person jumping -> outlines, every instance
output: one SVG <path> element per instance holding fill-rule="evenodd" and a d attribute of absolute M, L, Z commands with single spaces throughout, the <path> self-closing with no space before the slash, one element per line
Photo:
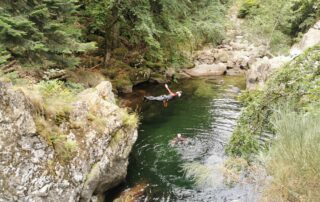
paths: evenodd
<path fill-rule="evenodd" d="M 178 91 L 174 93 L 170 90 L 167 84 L 165 84 L 165 87 L 169 93 L 170 94 L 165 95 L 155 96 L 145 96 L 144 98 L 151 101 L 162 101 L 165 108 L 166 107 L 168 106 L 168 101 L 178 96 L 179 97 L 181 97 L 182 93 L 182 91 Z"/>

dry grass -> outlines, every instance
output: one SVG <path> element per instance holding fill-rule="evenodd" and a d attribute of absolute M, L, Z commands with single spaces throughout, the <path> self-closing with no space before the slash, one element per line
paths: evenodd
<path fill-rule="evenodd" d="M 277 138 L 271 148 L 266 159 L 267 169 L 273 177 L 272 183 L 268 188 L 265 195 L 265 200 L 273 201 L 273 199 L 277 199 L 279 201 L 320 201 L 320 123 L 320 116 L 311 114 L 301 114 L 288 110 L 282 110 L 277 112 L 274 118 L 273 123 L 276 130 Z"/>
<path fill-rule="evenodd" d="M 241 178 L 244 172 L 247 172 L 249 166 L 248 162 L 244 159 L 240 157 L 230 157 L 225 161 L 224 166 L 223 173 L 224 177 L 224 181 L 227 185 L 231 185 L 230 186 L 240 182 L 241 180 Z"/>
<path fill-rule="evenodd" d="M 68 161 L 74 156 L 77 151 L 78 147 L 76 142 L 67 139 L 63 132 L 54 122 L 47 120 L 42 116 L 36 116 L 35 119 L 37 130 L 38 133 L 54 148 L 56 157 L 60 162 L 64 162 Z"/>
<path fill-rule="evenodd" d="M 54 80 L 48 81 L 43 81 L 37 84 L 31 84 L 23 86 L 16 86 L 14 87 L 22 92 L 32 105 L 33 112 L 38 134 L 44 138 L 48 143 L 49 145 L 53 146 L 57 158 L 60 162 L 64 162 L 69 161 L 73 157 L 76 152 L 78 148 L 77 143 L 74 141 L 68 140 L 65 134 L 66 132 L 61 130 L 60 125 L 69 121 L 70 113 L 72 109 L 71 103 L 75 100 L 76 92 L 66 86 L 62 81 Z"/>
<path fill-rule="evenodd" d="M 121 118 L 125 126 L 130 126 L 128 127 L 134 128 L 138 127 L 140 119 L 138 114 L 137 112 L 133 113 L 129 113 L 127 109 L 122 109 L 120 113 L 121 113 Z"/>

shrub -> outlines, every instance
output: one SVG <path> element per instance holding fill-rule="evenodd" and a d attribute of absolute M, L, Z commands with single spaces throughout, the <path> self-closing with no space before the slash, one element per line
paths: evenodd
<path fill-rule="evenodd" d="M 242 3 L 240 7 L 239 12 L 237 16 L 240 18 L 245 18 L 249 13 L 250 15 L 250 11 L 251 13 L 253 9 L 258 7 L 258 5 L 257 0 L 246 0 L 243 2 Z"/>
<path fill-rule="evenodd" d="M 16 86 L 20 86 L 27 85 L 28 83 L 27 79 L 21 78 L 17 71 L 10 72 L 5 74 L 6 73 L 3 73 L 0 69 L 0 77 L 1 77 L 0 79 L 5 82 L 10 82 Z"/>

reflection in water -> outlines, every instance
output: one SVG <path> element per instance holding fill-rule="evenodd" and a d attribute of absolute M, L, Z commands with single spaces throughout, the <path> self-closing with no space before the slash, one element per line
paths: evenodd
<path fill-rule="evenodd" d="M 234 86 L 244 89 L 244 79 L 229 79 L 224 77 L 225 83 L 221 85 L 220 79 L 198 80 L 189 80 L 170 87 L 174 90 L 183 90 L 183 97 L 170 101 L 168 108 L 163 108 L 162 103 L 152 102 L 146 102 L 142 103 L 142 115 L 143 119 L 140 127 L 138 139 L 131 154 L 127 180 L 123 188 L 133 187 L 140 183 L 148 183 L 148 187 L 143 196 L 138 198 L 142 201 L 229 201 L 233 200 L 244 201 L 256 201 L 255 194 L 252 194 L 254 186 L 246 185 L 237 185 L 233 187 L 226 186 L 223 182 L 223 174 L 221 168 L 226 158 L 224 152 L 224 148 L 230 137 L 240 112 L 240 106 L 234 97 L 237 90 Z M 165 89 L 161 86 L 154 86 L 150 87 L 142 87 L 144 91 L 144 95 L 155 95 L 165 93 Z M 188 144 L 178 144 L 173 146 L 169 143 L 179 133 L 189 139 Z M 136 91 L 142 92 L 141 88 Z"/>

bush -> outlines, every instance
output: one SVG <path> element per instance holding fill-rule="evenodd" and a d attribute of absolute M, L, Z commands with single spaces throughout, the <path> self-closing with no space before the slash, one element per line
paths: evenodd
<path fill-rule="evenodd" d="M 258 4 L 256 0 L 246 0 L 243 2 L 242 3 L 240 7 L 239 12 L 237 16 L 239 18 L 244 18 L 251 13 L 253 9 L 258 7 Z"/>

